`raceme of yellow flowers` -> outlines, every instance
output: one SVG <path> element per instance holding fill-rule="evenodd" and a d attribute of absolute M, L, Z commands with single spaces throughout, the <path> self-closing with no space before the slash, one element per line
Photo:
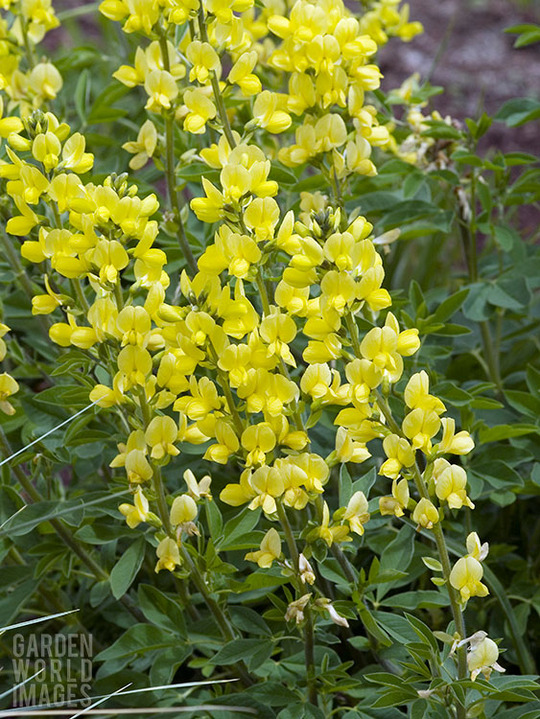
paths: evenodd
<path fill-rule="evenodd" d="M 379 514 L 409 518 L 441 539 L 444 514 L 474 506 L 467 494 L 467 472 L 451 458 L 471 452 L 474 443 L 467 432 L 457 430 L 442 401 L 430 393 L 427 372 L 414 373 L 404 387 L 402 421 L 396 419 L 387 399 L 404 374 L 404 361 L 420 348 L 418 329 L 400 326 L 384 286 L 384 268 L 372 225 L 357 212 L 347 213 L 342 202 L 350 177 L 377 173 L 370 155 L 374 146 L 393 149 L 390 129 L 378 123 L 376 107 L 365 102 L 365 93 L 378 88 L 381 74 L 373 59 L 377 49 L 392 34 L 408 40 L 421 30 L 397 0 L 380 0 L 358 19 L 338 0 L 269 0 L 256 9 L 252 0 L 104 0 L 100 12 L 140 39 L 131 65 L 122 65 L 113 75 L 126 86 L 144 88 L 148 116 L 135 139 L 125 144 L 135 171 L 155 157 L 167 168 L 169 199 L 181 239 L 188 208 L 179 206 L 175 177 L 175 134 L 220 178 L 217 184 L 203 177 L 201 193 L 189 203 L 199 221 L 212 225 L 212 237 L 194 268 L 181 272 L 178 300 L 171 299 L 178 280 L 167 273 L 167 256 L 157 245 L 164 213 L 155 194 L 141 198 L 125 176 L 110 175 L 101 185 L 83 180 L 94 162 L 83 137 L 48 110 L 63 82 L 51 62 L 34 62 L 33 45 L 58 23 L 48 0 L 3 1 L 9 20 L 1 19 L 0 50 L 2 61 L 0 81 L 8 114 L 0 122 L 0 136 L 7 140 L 0 174 L 14 207 L 5 231 L 22 239 L 22 258 L 47 268 L 43 292 L 33 298 L 33 313 L 54 316 L 49 338 L 59 346 L 84 348 L 108 373 L 111 380 L 92 389 L 91 400 L 129 416 L 133 429 L 110 466 L 123 469 L 134 498 L 118 508 L 131 529 L 147 522 L 156 533 L 157 571 L 174 571 L 187 561 L 185 545 L 197 530 L 198 507 L 212 500 L 209 475 L 198 481 L 189 469 L 184 475 L 185 489 L 168 497 L 160 469 L 182 451 L 182 444 L 205 445 L 204 459 L 241 470 L 219 495 L 222 503 L 259 509 L 274 525 L 246 559 L 265 569 L 278 562 L 298 591 L 286 617 L 301 624 L 309 608 L 327 612 L 336 623 L 347 623 L 315 586 L 311 546 L 321 540 L 331 549 L 364 533 L 372 511 L 363 492 L 354 493 L 347 505 L 331 510 L 326 490 L 334 466 L 370 458 L 370 442 L 381 441 L 386 458 L 379 473 L 392 481 L 391 495 L 380 498 Z M 473 532 L 467 540 L 467 552 L 437 583 L 446 585 L 456 611 L 472 597 L 487 595 L 481 563 L 488 551 Z M 302 193 L 299 214 L 288 208 L 271 173 L 276 161 L 293 169 L 308 165 L 326 178 L 330 195 Z M 457 650 L 469 643 L 468 663 L 472 678 L 497 668 L 498 646 L 481 631 L 467 639 L 458 628 Z M 326 408 L 335 408 L 335 448 L 326 458 L 312 450 L 310 435 Z M 291 542 L 288 515 L 308 509 L 316 521 L 299 552 Z M 1 409 L 17 388 L 14 379 L 1 376 Z M 357 317 L 371 325 L 360 333 Z M 27 72 L 19 69 L 26 48 Z M 286 538 L 289 558 L 281 547 Z"/>

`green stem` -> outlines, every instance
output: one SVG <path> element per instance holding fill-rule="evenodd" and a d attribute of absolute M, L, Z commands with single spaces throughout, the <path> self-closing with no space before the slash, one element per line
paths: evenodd
<path fill-rule="evenodd" d="M 116 283 L 115 282 L 114 291 L 115 299 L 117 307 L 117 311 L 120 312 L 123 308 L 124 305 L 123 300 L 123 296 L 120 278 L 119 276 Z"/>
<path fill-rule="evenodd" d="M 59 598 L 45 587 L 39 582 L 36 587 L 37 592 L 42 596 L 44 601 L 49 608 L 47 613 L 60 613 L 65 611 L 65 606 L 60 602 Z M 99 651 L 104 648 L 98 643 L 96 639 L 81 621 L 79 614 L 78 612 L 67 616 L 63 620 L 66 624 L 75 626 L 79 628 L 81 632 L 88 636 L 92 636 L 93 643 Z M 28 566 L 25 560 L 14 544 L 9 549 L 9 555 L 15 563 L 21 566 Z M 51 581 L 58 592 L 59 588 Z M 41 579 L 46 578 L 42 575 Z"/>
<path fill-rule="evenodd" d="M 466 260 L 469 280 L 471 284 L 479 282 L 477 253 L 476 222 L 475 210 L 476 206 L 475 174 L 471 180 L 471 216 L 470 220 L 461 203 L 458 203 L 458 223 Z M 487 367 L 488 379 L 496 385 L 498 394 L 503 394 L 503 385 L 500 371 L 499 344 L 493 342 L 489 320 L 478 322 L 480 328 L 483 352 Z"/>
<path fill-rule="evenodd" d="M 443 570 L 443 575 L 446 583 L 456 630 L 463 640 L 466 636 L 466 631 L 464 619 L 457 593 L 450 583 L 451 565 L 442 526 L 438 522 L 432 529 Z M 386 400 L 381 394 L 377 392 L 377 404 L 384 416 L 390 429 L 400 437 L 407 439 L 396 421 Z M 357 356 L 361 358 L 358 328 L 350 312 L 346 317 L 346 322 L 350 332 L 354 351 Z M 418 491 L 421 497 L 430 499 L 429 492 L 425 481 L 416 463 L 413 469 L 414 480 Z M 464 645 L 458 649 L 458 679 L 464 679 L 467 675 L 466 650 Z M 459 701 L 456 706 L 458 719 L 465 719 L 466 709 Z"/>
<path fill-rule="evenodd" d="M 315 645 L 315 641 L 313 617 L 311 609 L 308 603 L 304 611 L 305 620 L 304 631 L 304 638 L 305 660 L 307 677 L 308 695 L 309 702 L 314 706 L 318 706 L 318 696 L 316 679 L 315 652 L 314 654 Z"/>
<path fill-rule="evenodd" d="M 228 408 L 233 420 L 239 439 L 244 431 L 244 426 L 236 405 L 227 376 L 218 365 L 219 358 L 213 346 L 210 343 L 208 349 L 210 355 L 216 366 L 216 370 L 220 385 L 221 388 L 225 396 Z"/>
<path fill-rule="evenodd" d="M 181 206 L 180 197 L 176 187 L 175 164 L 174 133 L 174 119 L 172 113 L 166 113 L 165 118 L 166 172 L 166 178 L 169 204 L 173 213 L 175 222 L 178 226 L 177 237 L 188 266 L 193 273 L 197 273 L 197 264 L 188 241 L 181 216 Z M 161 31 L 159 35 L 159 41 L 164 69 L 169 72 L 170 66 L 167 43 L 167 37 L 164 31 Z"/>
<path fill-rule="evenodd" d="M 223 128 L 224 133 L 231 149 L 236 148 L 236 142 L 234 138 L 219 85 L 219 78 L 213 70 L 210 76 L 213 93 L 217 109 Z M 208 35 L 206 25 L 206 20 L 203 6 L 201 2 L 199 9 L 198 18 L 199 31 L 202 41 L 208 43 Z"/>
<path fill-rule="evenodd" d="M 499 355 L 497 349 L 497 344 L 493 342 L 489 321 L 483 321 L 479 323 L 482 339 L 483 351 L 488 369 L 488 377 L 496 386 L 499 394 L 503 393 L 503 385 L 500 373 L 500 368 Z"/>
<path fill-rule="evenodd" d="M 316 706 L 318 705 L 318 696 L 317 692 L 315 658 L 314 653 L 315 642 L 313 616 L 308 602 L 304 610 L 305 623 L 304 624 L 304 642 L 306 673 L 308 692 L 308 698 L 310 703 Z M 284 506 L 279 498 L 276 503 L 278 517 L 283 530 L 291 559 L 295 578 L 294 582 L 299 597 L 302 591 L 299 573 L 299 552 L 291 525 Z"/>
<path fill-rule="evenodd" d="M 167 504 L 163 480 L 161 473 L 161 467 L 154 465 L 153 468 L 154 473 L 153 478 L 154 487 L 156 492 L 160 517 L 164 526 L 165 530 L 169 536 L 175 536 L 171 526 L 169 509 Z"/>
<path fill-rule="evenodd" d="M 299 574 L 299 553 L 294 534 L 284 507 L 280 499 L 276 501 L 277 512 L 285 537 L 293 565 L 293 569 L 297 578 Z"/>
<path fill-rule="evenodd" d="M 232 626 L 228 618 L 217 601 L 213 597 L 208 588 L 205 580 L 199 569 L 189 553 L 183 546 L 180 546 L 180 552 L 184 562 L 189 569 L 192 580 L 195 585 L 202 596 L 216 623 L 224 639 L 229 642 L 237 638 L 237 635 Z M 243 662 L 234 665 L 241 680 L 245 686 L 250 686 L 254 683 L 249 674 Z"/>
<path fill-rule="evenodd" d="M 442 567 L 443 576 L 445 580 L 456 630 L 463 640 L 466 636 L 466 630 L 464 618 L 458 594 L 450 582 L 451 564 L 444 534 L 441 524 L 437 521 L 432 530 Z M 407 439 L 394 419 L 390 407 L 384 398 L 378 393 L 377 403 L 386 419 L 389 427 L 400 437 Z M 414 481 L 418 492 L 421 497 L 429 500 L 430 496 L 426 482 L 419 469 L 416 462 L 412 469 Z M 465 679 L 467 674 L 466 649 L 464 645 L 457 650 L 458 662 L 458 679 Z M 457 703 L 457 719 L 465 719 L 466 709 L 461 703 Z"/>
<path fill-rule="evenodd" d="M 109 580 L 109 575 L 96 561 L 78 541 L 61 520 L 52 518 L 48 521 L 65 545 L 70 548 L 89 569 L 97 581 L 105 581 Z M 31 503 L 36 503 L 44 501 L 43 495 L 35 488 L 19 465 L 15 465 L 12 469 L 20 484 L 26 492 Z M 132 615 L 140 622 L 146 622 L 145 616 L 128 595 L 124 595 L 120 600 Z M 2 428 L 0 428 L 0 447 L 5 456 L 10 456 L 13 452 Z"/>
<path fill-rule="evenodd" d="M 333 543 L 331 547 L 331 551 L 334 557 L 338 562 L 344 573 L 346 578 L 352 586 L 354 588 L 357 582 L 357 578 L 349 560 L 338 545 Z"/>
<path fill-rule="evenodd" d="M 27 18 L 23 17 L 21 13 L 20 24 L 23 41 L 25 49 L 27 61 L 30 69 L 32 70 L 36 65 L 34 51 L 28 35 L 28 23 Z"/>
<path fill-rule="evenodd" d="M 0 242 L 4 250 L 6 258 L 18 282 L 31 302 L 36 293 L 32 287 L 32 283 L 27 274 L 22 264 L 9 239 L 2 230 L 0 233 Z M 40 329 L 46 338 L 49 339 L 49 324 L 47 316 L 37 314 L 36 318 L 39 324 Z"/>
<path fill-rule="evenodd" d="M 261 268 L 259 267 L 256 274 L 256 282 L 260 295 L 264 313 L 266 315 L 270 315 L 270 305 L 267 291 L 263 276 L 262 275 Z"/>
<path fill-rule="evenodd" d="M 261 299 L 264 315 L 267 316 L 270 314 L 270 304 L 266 285 L 260 267 L 257 267 L 256 282 Z M 296 400 L 293 400 L 292 406 L 295 423 L 297 430 L 300 431 L 305 432 L 305 428 L 301 414 Z M 281 374 L 289 380 L 290 378 L 288 370 L 283 360 L 281 358 L 278 367 Z"/>
<path fill-rule="evenodd" d="M 79 278 L 74 279 L 70 280 L 72 289 L 78 300 L 82 310 L 87 314 L 90 308 L 89 304 L 83 290 L 81 282 Z"/>

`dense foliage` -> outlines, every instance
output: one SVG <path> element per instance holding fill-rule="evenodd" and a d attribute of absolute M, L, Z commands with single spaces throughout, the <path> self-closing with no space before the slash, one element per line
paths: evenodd
<path fill-rule="evenodd" d="M 540 102 L 532 98 L 511 100 L 497 114 L 459 122 L 430 110 L 430 98 L 442 91 L 413 75 L 401 88 L 382 87 L 376 52 L 383 44 L 413 40 L 422 29 L 398 0 L 363 0 L 354 12 L 340 0 L 112 0 L 55 14 L 49 0 L 4 0 L 0 31 L 0 213 L 2 326 L 0 391 L 2 468 L 0 519 L 2 566 L 0 625 L 77 608 L 78 613 L 47 621 L 48 631 L 92 634 L 96 648 L 91 696 L 159 686 L 149 693 L 115 694 L 108 707 L 193 707 L 185 716 L 296 718 L 537 717 L 540 711 L 534 649 L 538 641 L 540 525 L 534 502 L 540 492 L 538 317 L 539 234 L 527 211 L 540 201 L 540 171 L 534 154 L 478 149 L 494 121 L 515 129 L 540 117 Z M 534 26 L 514 29 L 526 43 L 536 41 Z M 8 666 L 2 675 L 7 688 L 17 683 Z M 9 657 L 9 633 L 0 639 Z M 57 49 L 69 37 L 74 47 Z"/>

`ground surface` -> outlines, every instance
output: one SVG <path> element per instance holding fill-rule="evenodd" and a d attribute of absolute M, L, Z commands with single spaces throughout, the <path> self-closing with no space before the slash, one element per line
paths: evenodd
<path fill-rule="evenodd" d="M 540 43 L 516 51 L 513 46 L 516 36 L 503 33 L 504 29 L 513 25 L 533 22 L 540 23 L 540 1 L 490 0 L 409 0 L 411 19 L 420 20 L 426 31 L 409 43 L 391 42 L 380 55 L 385 89 L 399 86 L 404 79 L 414 72 L 420 72 L 422 77 L 429 77 L 431 84 L 445 87 L 444 94 L 432 99 L 433 106 L 443 114 L 448 113 L 457 118 L 474 117 L 484 110 L 492 115 L 506 100 L 517 97 L 540 97 Z M 506 130 L 500 122 L 493 126 L 487 139 L 489 144 L 501 147 L 505 151 L 519 149 L 540 149 L 540 120 L 516 130 Z"/>

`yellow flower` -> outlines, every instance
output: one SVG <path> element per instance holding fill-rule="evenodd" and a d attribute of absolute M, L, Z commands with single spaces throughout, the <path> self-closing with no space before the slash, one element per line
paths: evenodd
<path fill-rule="evenodd" d="M 461 600 L 465 605 L 472 596 L 477 596 L 484 597 L 489 593 L 488 588 L 480 581 L 483 576 L 483 568 L 480 562 L 472 556 L 467 556 L 459 559 L 453 567 L 449 578 L 451 586 L 460 592 Z"/>
<path fill-rule="evenodd" d="M 86 142 L 84 136 L 79 133 L 75 133 L 68 138 L 64 144 L 62 151 L 62 159 L 57 169 L 69 169 L 78 174 L 83 174 L 92 168 L 94 159 L 94 154 L 85 152 Z"/>
<path fill-rule="evenodd" d="M 266 90 L 258 94 L 253 107 L 253 116 L 257 125 L 265 129 L 272 134 L 278 134 L 288 129 L 292 123 L 290 115 L 285 111 L 286 103 L 286 97 L 281 97 L 275 93 Z"/>
<path fill-rule="evenodd" d="M 242 473 L 239 484 L 228 484 L 219 496 L 221 500 L 233 506 L 238 506 L 249 501 L 249 508 L 253 510 L 260 506 L 266 514 L 273 514 L 277 511 L 276 499 L 284 493 L 284 484 L 281 474 L 275 469 L 268 466 L 262 466 L 253 472 L 246 470 Z"/>
<path fill-rule="evenodd" d="M 268 356 L 275 356 L 279 357 L 292 366 L 296 366 L 296 363 L 290 350 L 288 344 L 294 340 L 297 331 L 295 321 L 290 317 L 275 310 L 272 314 L 265 316 L 260 326 L 259 331 L 261 337 L 268 345 Z"/>
<path fill-rule="evenodd" d="M 392 434 L 385 437 L 383 441 L 383 448 L 388 459 L 380 466 L 379 474 L 393 479 L 397 478 L 403 466 L 408 468 L 413 466 L 415 462 L 415 455 L 413 449 L 407 440 L 395 434 Z"/>
<path fill-rule="evenodd" d="M 352 398 L 354 405 L 363 404 L 368 401 L 372 390 L 379 386 L 383 378 L 383 371 L 376 365 L 372 362 L 366 359 L 356 359 L 346 365 L 346 376 L 350 383 Z"/>
<path fill-rule="evenodd" d="M 443 436 L 441 441 L 436 448 L 440 453 L 447 453 L 461 455 L 468 454 L 474 447 L 474 442 L 469 433 L 463 430 L 455 434 L 455 420 L 448 418 L 443 418 L 441 422 L 443 429 Z"/>
<path fill-rule="evenodd" d="M 315 125 L 315 140 L 318 151 L 330 151 L 341 146 L 346 142 L 347 134 L 347 128 L 341 116 L 336 114 L 326 114 L 318 120 Z"/>
<path fill-rule="evenodd" d="M 359 491 L 354 493 L 348 503 L 344 514 L 343 515 L 342 520 L 349 523 L 350 530 L 359 535 L 364 535 L 364 525 L 369 521 L 370 517 L 367 500 L 363 492 Z"/>
<path fill-rule="evenodd" d="M 145 308 L 140 306 L 127 306 L 121 310 L 116 319 L 116 326 L 122 337 L 122 346 L 129 344 L 144 347 L 148 344 L 151 325 L 151 320 L 149 315 Z"/>
<path fill-rule="evenodd" d="M 236 388 L 248 380 L 248 371 L 251 355 L 251 350 L 249 346 L 244 344 L 230 344 L 221 355 L 218 361 L 218 367 L 228 373 L 229 380 L 231 387 Z"/>
<path fill-rule="evenodd" d="M 409 356 L 415 353 L 420 345 L 417 328 L 400 332 L 399 325 L 393 314 L 389 313 L 382 328 L 376 327 L 370 330 L 365 336 L 361 343 L 361 356 L 371 361 L 387 375 L 391 382 L 397 381 L 401 376 L 403 369 L 403 363 L 402 356 Z"/>
<path fill-rule="evenodd" d="M 339 543 L 345 541 L 350 541 L 348 526 L 341 525 L 329 526 L 330 518 L 329 509 L 327 503 L 323 502 L 323 512 L 321 524 L 315 531 L 316 531 L 317 536 L 324 540 L 326 544 L 330 547 L 334 542 Z"/>
<path fill-rule="evenodd" d="M 32 143 L 32 154 L 36 160 L 42 163 L 46 172 L 49 172 L 57 166 L 59 161 L 59 156 L 61 152 L 61 143 L 53 132 L 39 133 L 34 139 Z"/>
<path fill-rule="evenodd" d="M 392 496 L 381 497 L 379 500 L 379 508 L 381 515 L 393 515 L 397 517 L 400 517 L 404 515 L 404 511 L 408 505 L 410 497 L 409 489 L 407 480 L 403 479 L 398 482 L 395 478 L 392 484 Z"/>
<path fill-rule="evenodd" d="M 443 459 L 437 459 L 434 464 L 434 470 L 433 475 L 435 482 L 435 491 L 438 499 L 447 501 L 448 505 L 451 509 L 459 509 L 464 505 L 474 510 L 474 505 L 467 495 L 467 475 L 464 469 L 457 465 L 452 465 Z"/>
<path fill-rule="evenodd" d="M 44 101 L 54 99 L 62 87 L 63 83 L 62 78 L 59 72 L 53 64 L 48 61 L 43 63 L 38 63 L 31 71 L 29 77 L 29 87 L 32 93 L 35 94 L 39 105 Z"/>
<path fill-rule="evenodd" d="M 212 411 L 221 409 L 222 403 L 215 385 L 209 378 L 203 377 L 197 382 L 196 376 L 190 377 L 190 388 L 191 396 L 187 395 L 179 398 L 174 405 L 174 410 L 179 410 L 186 413 L 191 420 L 199 420 L 204 418 Z"/>
<path fill-rule="evenodd" d="M 184 472 L 183 477 L 188 489 L 188 493 L 193 499 L 197 501 L 204 498 L 212 500 L 212 496 L 210 492 L 211 478 L 209 475 L 205 475 L 198 483 L 191 469 L 189 469 Z"/>
<path fill-rule="evenodd" d="M 153 475 L 153 470 L 147 459 L 143 450 L 137 449 L 133 449 L 125 456 L 125 468 L 129 482 L 132 483 L 141 483 L 150 480 Z"/>
<path fill-rule="evenodd" d="M 466 541 L 466 545 L 469 555 L 473 557 L 479 561 L 483 561 L 488 555 L 489 551 L 489 544 L 486 542 L 482 544 L 479 537 L 476 532 L 471 532 L 467 537 Z"/>
<path fill-rule="evenodd" d="M 173 526 L 183 525 L 193 521 L 197 516 L 198 511 L 197 506 L 193 498 L 187 494 L 183 494 L 174 499 L 170 512 L 170 519 Z"/>
<path fill-rule="evenodd" d="M 171 417 L 165 416 L 153 418 L 146 429 L 145 436 L 146 443 L 151 447 L 151 455 L 152 459 L 161 460 L 168 455 L 175 456 L 179 454 L 179 450 L 173 444 L 178 438 L 178 427 L 175 421 Z"/>
<path fill-rule="evenodd" d="M 215 423 L 215 435 L 217 443 L 208 448 L 203 458 L 209 460 L 222 464 L 226 464 L 231 455 L 238 451 L 240 444 L 234 429 L 227 421 L 219 419 Z"/>
<path fill-rule="evenodd" d="M 299 396 L 298 388 L 294 382 L 281 375 L 273 374 L 261 368 L 254 370 L 249 370 L 247 381 L 238 387 L 237 393 L 240 398 L 246 399 L 248 412 L 253 413 L 264 411 L 273 417 L 280 415 L 284 409 L 284 405 L 289 404 Z"/>
<path fill-rule="evenodd" d="M 248 452 L 246 459 L 246 466 L 261 465 L 266 462 L 266 454 L 272 451 L 276 444 L 276 437 L 271 427 L 268 423 L 262 423 L 255 425 L 251 425 L 244 430 L 241 439 L 241 444 Z"/>
<path fill-rule="evenodd" d="M 440 428 L 441 422 L 437 414 L 432 410 L 414 409 L 403 419 L 402 428 L 404 433 L 412 442 L 413 449 L 420 449 L 425 452 L 429 452 L 432 446 L 431 439 L 436 435 Z"/>
<path fill-rule="evenodd" d="M 261 92 L 262 87 L 259 78 L 252 72 L 258 61 L 258 56 L 256 51 L 252 51 L 243 53 L 234 64 L 229 73 L 228 78 L 229 83 L 238 85 L 245 96 L 255 95 Z"/>
<path fill-rule="evenodd" d="M 193 134 L 201 134 L 205 132 L 206 128 L 206 122 L 211 119 L 215 118 L 217 113 L 215 105 L 212 101 L 200 87 L 192 90 L 186 90 L 183 97 L 183 100 L 188 112 L 184 119 L 183 128 L 184 130 Z"/>
<path fill-rule="evenodd" d="M 149 505 L 148 500 L 141 489 L 138 487 L 134 494 L 134 505 L 124 503 L 119 506 L 119 511 L 125 516 L 127 525 L 132 529 L 136 527 L 142 522 L 146 522 L 149 514 Z"/>
<path fill-rule="evenodd" d="M 19 391 L 19 386 L 16 380 L 7 373 L 2 373 L 0 376 L 0 410 L 8 415 L 13 415 L 15 412 L 15 408 L 6 400 L 11 396 Z"/>
<path fill-rule="evenodd" d="M 412 375 L 404 391 L 404 398 L 407 405 L 410 409 L 421 409 L 427 411 L 433 411 L 439 415 L 445 412 L 446 408 L 442 401 L 436 397 L 429 394 L 429 377 L 423 369 L 421 372 Z"/>
<path fill-rule="evenodd" d="M 244 558 L 249 561 L 255 562 L 262 568 L 270 568 L 275 560 L 279 559 L 282 553 L 281 546 L 281 540 L 278 532 L 272 527 L 265 535 L 260 544 L 260 549 L 257 551 L 247 553 Z"/>
<path fill-rule="evenodd" d="M 343 427 L 339 427 L 336 436 L 336 441 L 335 456 L 337 461 L 343 463 L 347 462 L 360 463 L 368 459 L 371 455 L 365 444 L 354 440 L 351 432 Z M 332 454 L 326 461 L 331 461 Z"/>
<path fill-rule="evenodd" d="M 157 131 L 155 126 L 151 120 L 146 120 L 141 127 L 137 136 L 137 140 L 124 143 L 122 146 L 128 152 L 135 155 L 129 162 L 129 167 L 134 170 L 144 167 L 148 161 L 154 154 L 157 144 Z"/>
<path fill-rule="evenodd" d="M 255 198 L 246 209 L 244 213 L 244 222 L 247 228 L 253 231 L 255 237 L 258 242 L 272 239 L 274 235 L 274 229 L 279 219 L 279 207 L 276 201 L 270 197 Z"/>
<path fill-rule="evenodd" d="M 433 503 L 428 498 L 421 498 L 417 504 L 412 514 L 412 520 L 424 528 L 431 529 L 434 525 L 439 522 L 439 514 L 437 509 Z"/>
<path fill-rule="evenodd" d="M 150 112 L 160 113 L 162 109 L 167 109 L 171 108 L 171 104 L 176 98 L 178 94 L 178 88 L 175 79 L 168 71 L 162 70 L 153 70 L 147 76 L 145 80 L 144 86 L 149 98 L 145 106 Z"/>
<path fill-rule="evenodd" d="M 118 367 L 125 380 L 126 385 L 126 389 L 130 389 L 133 385 L 139 385 L 144 386 L 147 377 L 150 373 L 152 369 L 152 358 L 147 350 L 135 345 L 128 345 L 121 350 L 117 359 Z"/>
<path fill-rule="evenodd" d="M 474 681 L 481 672 L 484 676 L 488 681 L 493 670 L 500 672 L 505 672 L 505 669 L 498 664 L 499 649 L 496 643 L 488 637 L 485 632 L 479 631 L 469 638 L 470 647 L 467 656 L 467 666 L 471 675 L 471 680 Z"/>
<path fill-rule="evenodd" d="M 158 545 L 156 552 L 158 559 L 155 569 L 156 573 L 157 573 L 163 569 L 173 572 L 175 568 L 181 564 L 181 561 L 178 544 L 170 537 L 165 537 Z"/>
<path fill-rule="evenodd" d="M 221 65 L 219 57 L 213 47 L 207 42 L 202 42 L 197 39 L 189 43 L 186 53 L 188 59 L 192 65 L 189 75 L 190 83 L 196 80 L 202 85 L 210 83 L 210 73 L 215 72 L 219 78 L 221 71 Z"/>

